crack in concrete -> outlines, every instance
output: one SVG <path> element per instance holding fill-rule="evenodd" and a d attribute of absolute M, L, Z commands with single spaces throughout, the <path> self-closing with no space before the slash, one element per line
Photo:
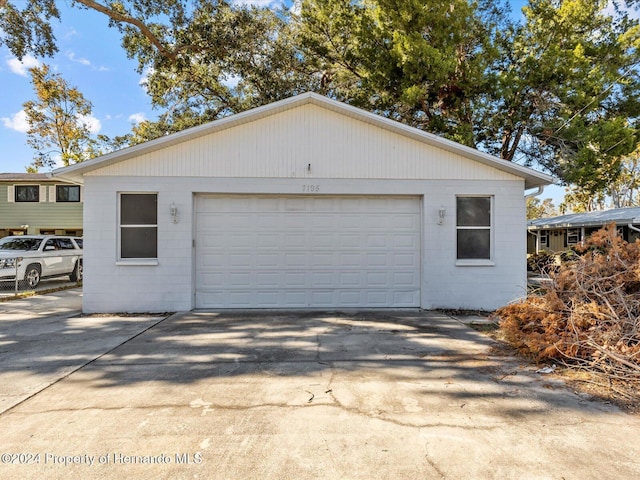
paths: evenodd
<path fill-rule="evenodd" d="M 453 428 L 476 431 L 490 431 L 502 428 L 509 423 L 487 426 L 449 424 L 440 422 L 432 423 L 416 424 L 370 414 L 353 407 L 346 407 L 338 402 L 334 404 L 322 403 L 302 403 L 293 405 L 284 403 L 264 403 L 252 405 L 244 405 L 238 406 L 218 404 L 211 402 L 205 402 L 210 413 L 216 410 L 223 411 L 248 411 L 269 408 L 287 409 L 310 408 L 319 408 L 324 407 L 341 409 L 349 413 L 373 420 L 377 420 L 405 428 L 419 429 L 434 428 Z M 82 411 L 103 411 L 108 412 L 126 410 L 147 410 L 163 408 L 198 410 L 203 408 L 199 405 L 195 407 L 188 404 L 157 404 L 153 405 L 137 406 L 91 407 L 38 410 L 37 414 L 62 413 L 70 413 Z M 22 412 L 13 410 L 10 415 L 21 416 L 31 416 L 35 412 L 29 411 Z"/>
<path fill-rule="evenodd" d="M 429 442 L 425 443 L 425 459 L 427 464 L 438 474 L 439 478 L 443 479 L 447 479 L 445 474 L 435 463 L 430 457 L 430 455 L 428 449 L 428 443 Z"/>

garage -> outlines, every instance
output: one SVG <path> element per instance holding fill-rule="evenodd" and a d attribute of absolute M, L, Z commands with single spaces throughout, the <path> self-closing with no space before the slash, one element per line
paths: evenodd
<path fill-rule="evenodd" d="M 200 194 L 195 196 L 195 307 L 202 309 L 235 308 L 399 308 L 420 306 L 420 288 L 421 200 L 418 196 L 233 195 L 212 195 Z"/>
<path fill-rule="evenodd" d="M 539 189 L 553 181 L 551 177 L 318 94 L 308 92 L 60 169 L 54 174 L 58 180 L 84 186 L 85 238 L 83 309 L 84 313 L 185 311 L 195 309 L 349 309 L 432 308 L 492 310 L 526 296 L 526 238 L 525 191 Z"/>

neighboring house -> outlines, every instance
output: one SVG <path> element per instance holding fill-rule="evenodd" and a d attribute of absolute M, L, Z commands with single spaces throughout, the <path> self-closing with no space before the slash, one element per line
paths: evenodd
<path fill-rule="evenodd" d="M 81 236 L 83 229 L 82 221 L 83 211 L 83 187 L 66 182 L 60 179 L 52 178 L 46 174 L 14 173 L 0 173 L 0 237 L 11 235 L 34 234 L 56 234 Z"/>
<path fill-rule="evenodd" d="M 551 253 L 564 251 L 580 244 L 591 234 L 609 224 L 615 223 L 619 233 L 625 241 L 634 242 L 640 238 L 640 207 L 631 207 L 599 211 L 571 214 L 554 217 L 533 220 L 528 222 L 527 253 L 531 254 L 543 251 Z"/>
<path fill-rule="evenodd" d="M 307 93 L 55 171 L 55 178 L 85 184 L 85 231 L 83 308 L 85 312 L 129 311 L 133 312 L 202 309 L 294 308 L 305 309 L 367 308 L 495 308 L 526 295 L 525 190 L 552 183 L 552 177 L 313 93 Z"/>

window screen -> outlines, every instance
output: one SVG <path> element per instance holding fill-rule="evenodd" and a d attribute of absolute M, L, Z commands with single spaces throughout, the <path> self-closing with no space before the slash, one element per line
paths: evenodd
<path fill-rule="evenodd" d="M 15 185 L 15 202 L 39 202 L 39 190 L 40 190 L 38 185 Z"/>
<path fill-rule="evenodd" d="M 491 197 L 457 197 L 457 206 L 456 210 L 457 220 L 457 259 L 491 259 Z"/>
<path fill-rule="evenodd" d="M 56 202 L 80 202 L 80 186 L 70 185 L 56 185 Z"/>
<path fill-rule="evenodd" d="M 120 259 L 137 259 L 157 258 L 157 194 L 124 194 L 120 194 Z"/>

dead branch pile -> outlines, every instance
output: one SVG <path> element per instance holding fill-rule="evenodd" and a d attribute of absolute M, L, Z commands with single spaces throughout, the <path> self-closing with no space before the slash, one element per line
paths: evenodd
<path fill-rule="evenodd" d="M 580 256 L 561 265 L 557 272 L 551 275 L 553 281 L 545 291 L 531 296 L 523 302 L 501 308 L 496 312 L 506 339 L 522 352 L 538 361 L 554 360 L 564 364 L 607 375 L 610 379 L 640 381 L 640 241 L 630 244 L 617 237 L 614 224 L 592 235 Z"/>

